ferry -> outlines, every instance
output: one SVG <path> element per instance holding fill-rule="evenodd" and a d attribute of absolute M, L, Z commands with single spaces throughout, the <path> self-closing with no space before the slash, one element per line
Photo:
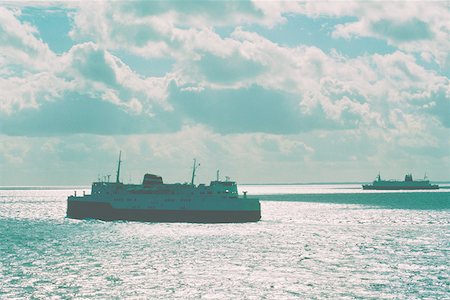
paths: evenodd
<path fill-rule="evenodd" d="M 75 195 L 69 196 L 67 200 L 67 217 L 75 219 L 97 219 L 107 221 L 119 220 L 153 222 L 179 222 L 202 223 L 229 223 L 256 222 L 261 219 L 260 199 L 248 197 L 246 192 L 239 196 L 236 182 L 228 180 L 221 181 L 217 171 L 217 178 L 208 185 L 203 184 L 195 185 L 194 180 L 198 165 L 195 159 L 190 183 L 178 183 L 170 184 L 164 183 L 162 177 L 154 174 L 145 174 L 142 184 L 124 184 L 120 180 L 121 154 L 120 152 L 118 163 L 116 182 L 102 181 L 92 182 L 91 194 Z"/>
<path fill-rule="evenodd" d="M 365 190 L 430 190 L 439 189 L 439 185 L 435 184 L 431 184 L 429 180 L 426 177 L 422 180 L 413 180 L 412 174 L 406 174 L 404 180 L 405 181 L 393 180 L 382 180 L 379 173 L 376 178 L 372 184 L 363 184 L 362 187 Z"/>

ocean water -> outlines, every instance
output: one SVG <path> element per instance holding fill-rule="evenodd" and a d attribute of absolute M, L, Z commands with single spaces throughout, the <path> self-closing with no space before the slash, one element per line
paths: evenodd
<path fill-rule="evenodd" d="M 208 224 L 116 222 L 105 222 L 93 220 L 73 220 L 65 218 L 66 199 L 75 189 L 0 189 L 0 299 L 324 299 L 328 298 L 353 299 L 450 299 L 450 188 L 426 192 L 362 192 L 358 185 L 256 185 L 241 186 L 240 190 L 261 198 L 262 220 L 256 223 L 240 224 Z"/>

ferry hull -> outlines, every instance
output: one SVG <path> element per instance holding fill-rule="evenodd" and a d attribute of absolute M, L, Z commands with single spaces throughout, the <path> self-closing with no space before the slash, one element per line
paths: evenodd
<path fill-rule="evenodd" d="M 101 202 L 95 202 L 75 201 L 68 201 L 67 214 L 67 218 L 80 219 L 97 219 L 105 221 L 123 220 L 130 221 L 155 222 L 177 222 L 200 223 L 232 223 L 255 222 L 261 220 L 261 214 L 260 210 L 238 210 L 234 211 L 204 210 L 167 210 L 145 209 L 121 209 L 113 208 L 109 203 Z"/>
<path fill-rule="evenodd" d="M 363 185 L 363 190 L 434 190 L 439 189 L 439 186 L 437 185 L 423 186 L 379 186 L 367 185 Z"/>

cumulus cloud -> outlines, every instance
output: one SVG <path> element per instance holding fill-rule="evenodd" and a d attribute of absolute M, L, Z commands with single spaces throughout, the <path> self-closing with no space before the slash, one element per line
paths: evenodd
<path fill-rule="evenodd" d="M 262 16 L 262 12 L 249 1 L 204 1 L 196 3 L 185 3 L 181 1 L 168 2 L 164 1 L 140 2 L 110 2 L 80 3 L 74 18 L 75 26 L 70 34 L 76 41 L 87 41 L 94 40 L 109 49 L 126 49 L 137 55 L 149 58 L 165 56 L 182 57 L 186 56 L 192 58 L 195 49 L 207 48 L 214 51 L 226 51 L 226 47 L 220 47 L 225 45 L 211 29 L 215 26 L 225 26 L 257 22 Z"/>
<path fill-rule="evenodd" d="M 171 106 L 165 102 L 166 94 L 166 88 L 169 82 L 170 76 L 158 78 L 159 77 L 151 77 L 143 78 L 132 70 L 117 57 L 91 42 L 80 44 L 75 46 L 61 58 L 63 65 L 62 69 L 57 74 L 75 83 L 76 90 L 86 91 L 87 94 L 92 94 L 96 95 L 102 99 L 123 107 L 131 112 L 138 113 L 144 112 L 151 114 L 153 105 L 155 104 L 169 111 Z"/>
<path fill-rule="evenodd" d="M 92 42 L 74 45 L 68 52 L 58 55 L 54 54 L 45 43 L 35 37 L 37 33 L 36 28 L 18 20 L 19 13 L 8 9 L 0 8 L 0 38 L 2 42 L 0 46 L 0 86 L 2 90 L 0 106 L 0 111 L 9 114 L 28 108 L 38 109 L 42 104 L 60 99 L 64 95 L 75 91 L 79 94 L 85 94 L 86 98 L 95 97 L 115 104 L 132 113 L 152 115 L 157 109 L 168 110 L 172 109 L 166 101 L 166 91 L 171 75 L 163 77 L 143 77 L 134 72 L 116 56 Z"/>
<path fill-rule="evenodd" d="M 432 94 L 439 90 L 447 91 L 450 85 L 447 78 L 418 64 L 415 57 L 399 51 L 385 55 L 367 55 L 351 59 L 332 54 L 327 54 L 315 47 L 300 46 L 293 48 L 280 46 L 257 34 L 238 29 L 231 35 L 239 44 L 235 50 L 242 58 L 251 57 L 250 61 L 264 71 L 236 81 L 236 86 L 245 89 L 252 85 L 257 85 L 268 91 L 282 91 L 297 100 L 291 101 L 290 112 L 296 112 L 296 107 L 291 103 L 299 103 L 303 114 L 308 115 L 314 114 L 335 121 L 344 126 L 389 126 L 389 109 L 400 108 L 406 111 L 414 111 L 416 100 L 433 102 Z M 207 77 L 207 71 L 189 78 L 203 79 L 202 87 L 216 88 L 214 76 Z M 202 68 L 202 60 L 191 62 L 191 70 L 198 70 Z M 247 103 L 245 99 L 252 95 L 242 96 L 242 103 Z M 196 93 L 198 102 L 204 93 Z M 303 127 L 290 124 L 292 130 Z M 329 122 L 331 127 L 336 127 L 335 122 Z M 274 102 L 282 105 L 283 101 L 274 100 Z M 304 128 L 308 128 L 307 122 L 303 122 Z M 239 99 L 240 97 L 228 96 L 228 98 Z M 271 99 L 280 99 L 271 95 Z M 259 68 L 251 68 L 252 72 Z M 215 65 L 209 61 L 208 65 Z M 297 114 L 298 119 L 303 117 Z"/>
<path fill-rule="evenodd" d="M 24 109 L 31 108 L 37 109 L 42 102 L 52 101 L 56 98 L 60 96 L 65 89 L 70 87 L 65 81 L 51 73 L 43 72 L 44 73 L 28 74 L 22 77 L 0 78 L 0 88 L 2 92 L 0 96 L 0 113 L 9 114 L 20 111 Z"/>
<path fill-rule="evenodd" d="M 37 29 L 29 24 L 21 22 L 16 18 L 20 15 L 20 10 L 11 10 L 1 7 L 0 8 L 0 77 L 15 75 L 19 69 L 16 66 L 25 66 L 29 69 L 39 71 L 48 69 L 47 61 L 51 61 L 56 57 L 43 41 L 36 37 L 38 34 Z"/>
<path fill-rule="evenodd" d="M 432 59 L 438 63 L 444 68 L 450 67 L 450 56 L 448 50 L 450 46 L 450 26 L 447 20 L 450 18 L 450 8 L 448 3 L 442 2 L 410 3 L 406 2 L 382 3 L 361 3 L 355 4 L 348 10 L 338 10 L 334 12 L 338 16 L 354 16 L 358 20 L 336 25 L 335 29 L 332 35 L 337 38 L 343 37 L 348 39 L 354 37 L 374 37 L 379 39 L 386 40 L 389 44 L 407 52 L 421 54 L 422 58 Z M 322 12 L 326 14 L 330 13 L 329 8 L 325 8 L 320 5 L 314 13 Z M 307 10 L 306 13 L 313 13 L 312 10 Z"/>
<path fill-rule="evenodd" d="M 17 112 L 25 108 L 39 108 L 42 104 L 60 99 L 64 93 L 76 92 L 89 98 L 95 98 L 110 102 L 131 113 L 152 115 L 156 110 L 171 110 L 170 106 L 166 101 L 166 92 L 171 76 L 159 77 L 149 77 L 143 78 L 133 71 L 118 58 L 105 50 L 92 43 L 86 43 L 75 46 L 69 51 L 51 61 L 46 61 L 48 70 L 31 73 L 27 71 L 24 76 L 9 76 L 5 78 L 0 78 L 0 86 L 3 91 L 1 98 L 0 111 L 7 113 Z"/>
<path fill-rule="evenodd" d="M 400 52 L 388 56 L 377 55 L 348 59 L 327 54 L 318 48 L 302 46 L 291 48 L 281 46 L 255 33 L 237 27 L 228 38 L 223 38 L 213 31 L 221 21 L 233 26 L 247 23 L 259 23 L 256 17 L 273 21 L 259 24 L 269 26 L 285 21 L 287 14 L 304 14 L 308 16 L 354 16 L 357 20 L 335 26 L 334 37 L 371 36 L 386 39 L 394 45 L 406 51 L 419 52 L 426 56 L 421 47 L 411 51 L 413 43 L 434 43 L 444 32 L 435 19 L 436 14 L 443 16 L 439 5 L 428 6 L 423 14 L 418 14 L 418 8 L 402 3 L 383 5 L 376 3 L 339 3 L 332 5 L 321 3 L 253 3 L 249 10 L 232 6 L 222 8 L 225 18 L 219 22 L 214 20 L 214 10 L 207 7 L 190 7 L 186 10 L 181 6 L 158 3 L 154 6 L 138 3 L 128 3 L 123 6 L 101 4 L 99 21 L 104 24 L 88 30 L 85 14 L 92 13 L 92 9 L 80 9 L 78 25 L 73 33 L 81 37 L 96 33 L 98 41 L 106 41 L 106 45 L 113 47 L 130 46 L 141 53 L 157 53 L 172 56 L 177 61 L 174 65 L 175 81 L 185 90 L 217 89 L 219 94 L 227 89 L 246 89 L 255 84 L 267 90 L 276 90 L 296 94 L 304 113 L 324 113 L 327 119 L 338 121 L 355 118 L 353 124 L 374 124 L 384 127 L 389 121 L 388 114 L 378 103 L 384 100 L 406 102 L 429 93 L 439 85 L 448 86 L 448 81 L 418 65 L 414 58 Z M 330 92 L 327 78 L 337 81 L 336 87 L 344 90 Z M 163 44 L 162 50 L 151 50 L 146 42 Z M 130 34 L 110 34 L 113 29 L 123 30 L 130 26 Z M 188 16 L 193 10 L 201 16 L 195 23 Z M 121 36 L 126 37 L 127 41 L 119 41 Z M 438 52 L 433 52 L 433 57 L 439 57 Z M 147 35 L 138 34 L 143 29 Z M 405 11 L 399 16 L 398 10 Z"/>
<path fill-rule="evenodd" d="M 448 141 L 450 90 L 449 78 L 442 72 L 449 57 L 448 5 L 434 2 L 429 4 L 347 2 L 330 4 L 325 2 L 203 2 L 199 3 L 169 2 L 82 2 L 69 3 L 73 25 L 70 35 L 75 44 L 69 51 L 55 55 L 41 39 L 38 28 L 21 21 L 19 8 L 10 9 L 0 8 L 0 112 L 2 137 L 12 145 L 3 156 L 8 165 L 31 161 L 33 157 L 27 149 L 38 147 L 42 153 L 53 153 L 62 162 L 91 155 L 101 160 L 99 152 L 116 152 L 121 146 L 141 159 L 151 152 L 149 163 L 156 165 L 170 161 L 174 170 L 194 156 L 207 158 L 208 164 L 232 165 L 242 179 L 254 177 L 279 169 L 278 178 L 284 178 L 283 171 L 290 176 L 300 167 L 313 173 L 323 161 L 327 167 L 371 167 L 390 156 L 394 165 L 401 156 L 432 162 L 437 166 L 448 159 Z M 382 39 L 396 50 L 383 54 L 366 54 L 355 57 L 311 45 L 283 45 L 258 33 L 258 25 L 270 30 L 296 15 L 304 15 L 310 18 L 331 18 L 335 24 L 329 33 L 334 39 L 351 41 L 359 37 Z M 128 54 L 136 55 L 143 67 L 154 58 L 169 57 L 172 64 L 166 73 L 158 77 L 140 75 L 125 61 Z M 248 164 L 257 165 L 249 176 L 245 175 Z M 431 66 L 424 61 L 439 63 L 441 68 Z M 34 136 L 34 142 L 17 136 Z"/>

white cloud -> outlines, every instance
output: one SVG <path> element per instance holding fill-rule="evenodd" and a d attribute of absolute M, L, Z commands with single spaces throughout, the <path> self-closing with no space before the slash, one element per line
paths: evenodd
<path fill-rule="evenodd" d="M 10 175 L 19 177 L 0 178 L 0 185 L 10 184 L 15 181 L 24 184 L 90 184 L 99 175 L 114 174 L 118 152 L 122 149 L 123 161 L 122 178 L 126 183 L 130 179 L 134 182 L 140 182 L 144 173 L 149 172 L 162 175 L 166 182 L 184 182 L 190 180 L 190 170 L 193 158 L 197 158 L 201 164 L 196 183 L 207 182 L 215 177 L 216 170 L 220 168 L 222 176 L 228 175 L 240 183 L 259 182 L 290 182 L 363 180 L 372 178 L 378 170 L 398 176 L 398 170 L 409 170 L 416 174 L 428 171 L 433 180 L 446 179 L 448 175 L 442 167 L 442 163 L 450 163 L 449 154 L 444 152 L 450 145 L 445 137 L 449 134 L 432 121 L 424 119 L 417 121 L 424 124 L 415 124 L 416 117 L 395 111 L 396 121 L 404 124 L 402 129 L 384 129 L 372 128 L 373 133 L 369 134 L 366 130 L 343 130 L 336 134 L 325 131 L 317 131 L 300 134 L 280 135 L 257 133 L 220 135 L 201 125 L 183 127 L 180 131 L 167 134 L 153 134 L 114 136 L 92 135 L 76 135 L 57 137 L 39 137 L 33 138 L 0 136 L 1 143 L 5 147 L 0 147 L 0 168 L 7 169 L 14 167 L 18 171 Z M 426 127 L 435 131 L 434 138 L 421 130 Z M 385 131 L 389 131 L 390 140 L 385 140 Z M 74 168 L 74 172 L 66 173 L 67 168 Z"/>
<path fill-rule="evenodd" d="M 0 111 L 9 114 L 28 108 L 37 109 L 41 102 L 52 101 L 60 97 L 66 89 L 71 89 L 71 85 L 63 80 L 48 72 L 40 72 L 42 73 L 30 74 L 26 74 L 22 77 L 0 78 L 0 89 L 2 92 L 0 102 Z"/>
<path fill-rule="evenodd" d="M 170 105 L 166 102 L 166 93 L 167 87 L 172 76 L 169 74 L 164 77 L 150 77 L 144 78 L 139 75 L 117 57 L 93 43 L 89 43 L 79 44 L 75 46 L 60 59 L 65 63 L 59 73 L 60 75 L 76 82 L 76 90 L 84 91 L 87 93 L 98 93 L 100 98 L 128 108 L 135 112 L 142 111 L 142 106 L 146 107 L 145 112 L 151 113 L 151 106 L 156 104 L 166 109 L 171 109 Z M 138 111 L 134 110 L 138 107 Z"/>
<path fill-rule="evenodd" d="M 158 13 L 150 12 L 131 19 L 130 12 L 121 11 L 122 6 L 101 2 L 82 4 L 75 17 L 76 25 L 72 33 L 97 40 L 76 45 L 69 51 L 47 63 L 48 73 L 31 76 L 27 78 L 44 78 L 34 85 L 32 93 L 20 88 L 20 93 L 7 87 L 20 80 L 11 77 L 2 83 L 7 91 L 1 110 L 8 111 L 25 107 L 39 107 L 39 102 L 55 98 L 65 91 L 78 91 L 118 105 L 131 112 L 155 114 L 155 107 L 173 111 L 168 94 L 169 82 L 174 81 L 183 89 L 199 90 L 210 89 L 222 90 L 246 88 L 255 84 L 269 91 L 281 91 L 297 98 L 302 111 L 307 114 L 324 114 L 318 118 L 326 118 L 346 126 L 389 126 L 388 110 L 400 107 L 410 111 L 410 101 L 428 99 L 438 90 L 449 90 L 449 80 L 418 65 L 414 57 L 398 51 L 392 54 L 364 56 L 351 59 L 340 56 L 334 52 L 327 54 L 317 47 L 306 46 L 290 47 L 281 46 L 253 32 L 246 31 L 239 27 L 234 30 L 229 38 L 221 38 L 210 26 L 186 28 L 177 27 L 179 21 L 166 7 L 162 7 L 163 14 L 170 14 L 172 19 L 164 21 Z M 179 47 L 171 55 L 176 58 L 173 72 L 161 77 L 142 77 L 109 51 L 108 47 L 121 47 L 130 45 L 136 49 L 145 49 L 146 43 L 140 48 L 136 39 L 148 26 L 155 35 L 149 38 L 161 39 L 166 47 Z M 300 5 L 274 5 L 273 15 L 281 16 L 288 10 L 315 15 L 323 8 L 327 14 L 332 13 L 325 8 L 306 6 L 306 10 Z M 349 13 L 361 12 L 361 6 L 353 5 Z M 127 25 L 133 28 L 132 34 L 126 35 Z M 269 11 L 263 4 L 259 4 L 261 10 Z M 382 103 L 389 102 L 389 108 L 384 108 Z M 377 8 L 387 15 L 386 9 Z M 24 99 L 17 105 L 13 105 L 20 99 Z M 345 14 L 339 10 L 337 14 Z M 111 34 L 116 31 L 117 36 Z"/>
<path fill-rule="evenodd" d="M 80 3 L 74 18 L 75 26 L 70 34 L 75 40 L 82 41 L 92 40 L 109 49 L 126 49 L 136 54 L 148 58 L 154 56 L 189 56 L 195 52 L 191 50 L 205 48 L 209 51 L 221 52 L 227 51 L 222 40 L 210 29 L 216 26 L 225 26 L 258 22 L 263 16 L 260 10 L 247 1 L 216 2 L 216 1 L 196 3 L 192 1 L 188 4 L 183 2 L 153 2 L 149 3 L 145 2 L 118 2 L 112 3 L 102 2 Z"/>
<path fill-rule="evenodd" d="M 1 71 L 0 84 L 2 91 L 0 106 L 0 111 L 8 114 L 19 111 L 25 108 L 39 108 L 40 104 L 59 99 L 67 92 L 75 92 L 99 98 L 113 103 L 135 113 L 152 113 L 152 106 L 156 105 L 170 111 L 171 107 L 166 101 L 167 87 L 173 76 L 169 74 L 163 77 L 149 77 L 143 78 L 132 70 L 117 57 L 92 42 L 75 45 L 69 51 L 58 56 L 52 53 L 45 44 L 32 35 L 35 29 L 20 23 L 11 12 L 5 9 L 0 9 L 0 16 L 7 16 L 6 21 L 1 24 L 0 36 L 4 39 L 5 43 L 0 47 L 5 51 L 0 54 Z M 20 72 L 7 70 L 19 64 Z M 16 37 L 13 32 L 10 28 L 13 25 L 17 27 Z"/>
<path fill-rule="evenodd" d="M 338 16 L 355 16 L 359 20 L 337 25 L 332 35 L 336 38 L 342 37 L 348 39 L 354 37 L 373 37 L 387 41 L 387 43 L 403 51 L 413 53 L 417 53 L 428 60 L 433 59 L 444 68 L 450 67 L 450 55 L 448 50 L 450 47 L 450 25 L 448 21 L 450 18 L 450 6 L 445 2 L 421 2 L 369 3 L 359 3 L 349 10 L 336 12 Z M 327 9 L 322 10 L 326 14 Z"/>
<path fill-rule="evenodd" d="M 231 6 L 226 8 L 224 21 L 213 20 L 214 11 L 207 8 L 192 7 L 186 11 L 175 5 L 164 5 L 160 3 L 153 7 L 139 3 L 116 5 L 102 3 L 82 5 L 76 17 L 77 26 L 72 33 L 79 37 L 92 38 L 109 47 L 130 47 L 132 52 L 148 58 L 154 55 L 169 55 L 176 59 L 173 78 L 184 89 L 205 89 L 244 88 L 256 84 L 268 89 L 280 90 L 299 95 L 303 109 L 310 112 L 312 107 L 321 106 L 329 118 L 336 119 L 345 110 L 361 117 L 366 122 L 368 117 L 376 124 L 384 126 L 388 119 L 386 112 L 377 107 L 379 102 L 388 101 L 407 102 L 414 98 L 425 97 L 439 86 L 446 88 L 448 81 L 434 73 L 419 66 L 413 57 L 399 52 L 389 55 L 364 56 L 349 60 L 334 53 L 328 55 L 318 48 L 302 46 L 291 48 L 281 46 L 253 32 L 245 31 L 239 27 L 226 39 L 214 32 L 214 27 L 222 25 L 225 21 L 229 25 L 256 23 L 267 26 L 286 21 L 287 14 L 304 14 L 311 17 L 326 16 L 340 17 L 353 15 L 358 20 L 338 25 L 333 33 L 334 37 L 373 36 L 384 39 L 407 52 L 422 52 L 423 57 L 443 59 L 439 49 L 447 49 L 446 42 L 435 49 L 433 43 L 442 40 L 443 29 L 441 21 L 448 12 L 438 4 L 417 6 L 405 3 L 362 3 L 356 2 L 330 3 L 255 2 L 256 12 L 262 12 L 257 18 L 250 14 L 245 18 Z M 406 28 L 401 27 L 390 36 L 376 35 L 373 27 L 376 22 L 394 20 L 398 24 L 417 24 L 425 28 L 425 36 L 412 37 L 408 40 L 396 40 L 394 35 Z M 346 94 L 347 98 L 326 95 L 327 91 L 322 84 L 324 77 L 339 81 L 337 86 L 344 89 L 339 94 Z M 242 77 L 243 69 L 232 69 L 233 62 L 242 67 L 247 63 L 255 69 L 259 66 L 262 71 Z M 188 17 L 191 12 L 200 13 L 197 22 Z M 218 78 L 217 74 L 227 74 L 240 74 L 230 81 L 231 76 Z M 210 75 L 207 68 L 214 66 L 215 76 Z M 432 52 L 426 52 L 424 46 L 431 43 Z M 440 38 L 432 41 L 420 41 L 420 38 Z M 99 5 L 98 9 L 94 10 L 89 5 Z M 146 35 L 138 34 L 143 30 L 148 30 Z M 94 11 L 98 14 L 89 18 Z M 415 43 L 423 43 L 414 48 Z"/>
<path fill-rule="evenodd" d="M 170 169 L 168 179 L 182 181 L 178 174 L 181 164 L 188 169 L 193 156 L 203 160 L 205 173 L 214 174 L 214 168 L 224 166 L 244 181 L 252 178 L 270 180 L 262 174 L 272 174 L 280 181 L 293 179 L 300 166 L 313 173 L 318 167 L 316 163 L 326 161 L 343 167 L 363 165 L 374 169 L 375 163 L 392 156 L 388 163 L 395 163 L 396 152 L 407 157 L 426 157 L 437 166 L 448 159 L 448 141 L 448 131 L 442 118 L 442 109 L 450 100 L 450 84 L 448 78 L 421 65 L 413 54 L 418 53 L 426 60 L 444 62 L 448 56 L 448 25 L 441 21 L 447 19 L 448 11 L 435 3 L 429 6 L 406 4 L 344 2 L 334 5 L 321 2 L 255 2 L 256 10 L 241 14 L 234 8 L 226 7 L 225 18 L 214 20 L 206 9 L 195 7 L 200 15 L 173 10 L 172 3 L 164 4 L 155 11 L 123 11 L 127 3 L 90 2 L 70 4 L 76 8 L 72 36 L 78 44 L 58 57 L 38 37 L 37 29 L 18 20 L 18 11 L 0 9 L 0 37 L 5 43 L 0 45 L 0 84 L 1 94 L 0 112 L 18 113 L 25 108 L 38 108 L 42 103 L 58 99 L 66 92 L 75 92 L 113 103 L 132 114 L 145 114 L 150 117 L 172 111 L 181 124 L 191 119 L 201 124 L 185 125 L 179 132 L 115 137 L 82 135 L 66 149 L 65 156 L 57 148 L 70 140 L 67 136 L 52 140 L 37 138 L 30 147 L 41 146 L 42 152 L 61 156 L 60 161 L 77 155 L 88 156 L 90 152 L 115 153 L 120 148 L 152 165 Z M 313 46 L 288 47 L 276 43 L 238 25 L 259 24 L 267 26 L 289 21 L 288 13 L 312 16 L 353 16 L 358 19 L 335 27 L 335 38 L 372 37 L 384 39 L 401 50 L 388 54 L 377 54 L 348 58 L 334 51 L 330 53 Z M 183 92 L 194 91 L 198 106 L 204 108 L 218 99 L 226 103 L 237 103 L 227 112 L 234 115 L 243 112 L 235 98 L 253 96 L 232 91 L 254 90 L 262 95 L 281 96 L 270 101 L 252 98 L 245 108 L 252 113 L 246 123 L 259 118 L 269 126 L 262 128 L 248 127 L 235 129 L 229 134 L 223 134 L 204 120 L 211 121 L 212 112 L 205 109 L 203 119 L 181 109 L 170 96 L 170 84 Z M 171 56 L 175 61 L 170 72 L 160 77 L 146 77 L 139 75 L 118 56 L 113 54 L 115 49 L 122 49 L 146 58 Z M 302 132 L 296 127 L 291 135 L 254 132 L 269 129 L 270 122 L 262 116 L 258 102 L 273 105 L 287 105 L 278 111 L 269 109 L 268 118 L 275 118 L 276 112 L 294 112 L 290 115 L 313 124 Z M 26 146 L 8 147 L 4 156 L 9 163 L 22 163 L 16 157 L 33 160 Z M 404 24 L 418 26 L 419 36 L 400 39 L 395 35 L 405 29 Z M 238 26 L 225 38 L 216 32 L 218 26 Z M 382 33 L 386 24 L 395 26 L 395 31 Z M 330 121 L 321 128 L 313 121 Z M 13 68 L 15 61 L 21 65 L 20 72 Z M 218 96 L 213 99 L 200 98 L 205 95 Z M 93 145 L 82 144 L 85 138 Z M 340 128 L 339 134 L 329 133 Z"/>
<path fill-rule="evenodd" d="M 14 74 L 17 65 L 24 66 L 28 69 L 40 71 L 49 69 L 48 61 L 54 60 L 55 56 L 44 42 L 36 37 L 38 33 L 36 28 L 26 23 L 21 22 L 16 18 L 20 14 L 20 10 L 10 10 L 0 6 L 0 64 L 1 74 Z"/>
<path fill-rule="evenodd" d="M 359 118 L 358 125 L 373 126 L 389 126 L 389 110 L 396 108 L 411 112 L 417 108 L 415 101 L 432 102 L 433 95 L 439 90 L 448 91 L 450 86 L 448 78 L 426 69 L 418 64 L 414 56 L 406 54 L 400 51 L 385 55 L 373 54 L 350 59 L 332 53 L 328 55 L 316 47 L 299 47 L 291 48 L 278 45 L 253 32 L 248 32 L 238 28 L 233 32 L 232 37 L 239 44 L 233 44 L 242 59 L 247 59 L 264 67 L 264 72 L 247 78 L 239 78 L 234 88 L 257 84 L 269 90 L 281 90 L 287 93 L 298 95 L 300 104 L 304 113 L 317 113 L 314 109 L 320 106 L 328 118 L 336 121 L 343 122 L 351 120 L 347 114 L 344 118 L 341 114 L 345 111 Z M 199 61 L 189 62 L 193 65 L 203 63 Z M 203 81 L 203 87 L 208 86 L 208 82 Z M 199 77 L 191 77 L 193 82 Z M 233 60 L 232 55 L 226 58 Z"/>
<path fill-rule="evenodd" d="M 112 137 L 97 135 L 73 135 L 69 137 L 37 137 L 32 139 L 20 137 L 0 137 L 8 147 L 0 149 L 0 157 L 7 158 L 0 161 L 0 168 L 6 169 L 14 164 L 20 171 L 24 165 L 29 172 L 22 179 L 21 184 L 28 184 L 37 178 L 41 178 L 39 184 L 89 184 L 97 178 L 97 174 L 113 174 L 119 150 L 123 151 L 123 180 L 127 181 L 131 177 L 134 182 L 140 181 L 144 173 L 149 172 L 163 175 L 165 182 L 182 182 L 190 180 L 190 170 L 193 158 L 197 158 L 201 164 L 196 182 L 207 182 L 215 177 L 216 170 L 220 168 L 222 176 L 228 176 L 241 182 L 250 182 L 267 175 L 257 174 L 260 170 L 273 168 L 273 177 L 265 177 L 267 181 L 280 176 L 276 181 L 289 178 L 288 172 L 282 165 L 289 164 L 289 161 L 298 160 L 302 163 L 303 159 L 313 154 L 314 150 L 298 136 L 284 136 L 268 134 L 242 134 L 220 135 L 203 126 L 184 126 L 179 132 L 167 134 L 154 134 L 119 136 Z M 64 174 L 61 165 L 68 167 L 77 164 L 77 173 Z M 0 178 L 0 185 L 8 184 L 10 178 Z M 58 178 L 48 178 L 50 173 L 57 174 Z M 262 169 L 251 170 L 250 166 L 258 166 Z M 280 152 L 283 157 L 280 163 L 277 158 Z M 46 169 L 39 168 L 45 161 Z M 295 165 L 291 163 L 291 171 L 295 169 Z"/>
<path fill-rule="evenodd" d="M 51 101 L 58 97 L 69 85 L 55 74 L 58 64 L 58 57 L 48 48 L 47 44 L 35 36 L 39 36 L 37 29 L 29 24 L 19 21 L 18 18 L 21 14 L 20 10 L 0 7 L 0 88 L 2 92 L 0 100 L 0 112 L 10 113 L 27 108 L 39 108 L 39 101 Z"/>

